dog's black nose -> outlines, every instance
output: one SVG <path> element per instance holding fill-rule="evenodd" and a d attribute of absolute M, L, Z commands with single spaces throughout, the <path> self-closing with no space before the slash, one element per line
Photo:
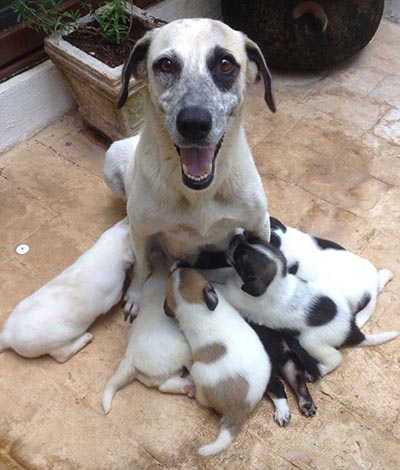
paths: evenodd
<path fill-rule="evenodd" d="M 182 109 L 178 114 L 177 119 L 177 129 L 184 138 L 192 140 L 200 140 L 206 138 L 210 131 L 212 126 L 212 117 L 209 111 L 203 107 L 195 106 L 191 106 Z"/>

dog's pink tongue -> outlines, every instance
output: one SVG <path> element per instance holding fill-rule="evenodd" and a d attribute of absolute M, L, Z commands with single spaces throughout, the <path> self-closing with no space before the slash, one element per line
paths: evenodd
<path fill-rule="evenodd" d="M 198 177 L 207 174 L 211 172 L 213 160 L 215 152 L 215 147 L 206 148 L 192 147 L 180 147 L 180 155 L 181 161 L 184 166 L 184 172 L 193 176 Z"/>

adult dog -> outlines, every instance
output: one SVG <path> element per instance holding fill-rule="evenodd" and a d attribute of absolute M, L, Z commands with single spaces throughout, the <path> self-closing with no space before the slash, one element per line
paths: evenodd
<path fill-rule="evenodd" d="M 206 19 L 186 19 L 172 22 L 145 35 L 132 50 L 122 72 L 122 86 L 118 105 L 123 107 L 128 95 L 128 83 L 131 75 L 147 82 L 147 97 L 145 107 L 145 123 L 133 158 L 129 161 L 125 184 L 130 231 L 135 257 L 134 276 L 126 296 L 125 315 L 135 317 L 139 309 L 141 289 L 150 272 L 147 255 L 151 246 L 159 244 L 172 259 L 195 259 L 202 249 L 223 250 L 233 229 L 240 226 L 255 232 L 268 241 L 270 232 L 267 204 L 260 177 L 256 169 L 242 126 L 242 108 L 246 86 L 262 76 L 265 89 L 265 99 L 270 109 L 275 111 L 271 88 L 271 77 L 260 49 L 241 32 L 235 31 L 218 21 Z"/>

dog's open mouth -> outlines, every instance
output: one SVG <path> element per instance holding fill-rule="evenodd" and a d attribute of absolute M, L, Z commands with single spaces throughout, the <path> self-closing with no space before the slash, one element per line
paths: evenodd
<path fill-rule="evenodd" d="M 215 147 L 209 147 L 207 148 L 191 146 L 193 147 L 179 147 L 175 145 L 177 151 L 180 157 L 182 172 L 182 182 L 189 188 L 195 190 L 201 190 L 207 188 L 212 182 L 214 178 L 215 168 L 215 161 L 222 144 L 223 138 L 222 138 Z"/>

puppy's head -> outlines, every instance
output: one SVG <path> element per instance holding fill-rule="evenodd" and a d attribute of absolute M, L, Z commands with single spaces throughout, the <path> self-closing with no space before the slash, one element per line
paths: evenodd
<path fill-rule="evenodd" d="M 175 267 L 169 277 L 167 287 L 167 293 L 164 305 L 164 310 L 167 316 L 180 318 L 180 313 L 188 312 L 191 306 L 201 306 L 208 311 L 214 311 L 218 304 L 218 296 L 214 289 L 201 274 L 192 268 L 186 267 Z"/>
<path fill-rule="evenodd" d="M 286 260 L 281 252 L 271 244 L 251 234 L 245 232 L 244 234 L 234 235 L 230 242 L 227 254 L 227 258 L 232 265 L 243 282 L 241 289 L 250 295 L 257 297 L 265 293 L 268 287 L 276 277 L 284 277 L 287 273 Z"/>
<path fill-rule="evenodd" d="M 263 56 L 257 45 L 240 32 L 234 30 L 221 22 L 207 19 L 186 19 L 172 22 L 148 33 L 138 42 L 132 51 L 123 69 L 121 91 L 118 106 L 122 106 L 126 100 L 129 80 L 132 73 L 135 77 L 146 81 L 154 107 L 164 118 L 166 128 L 177 151 L 177 160 L 181 166 L 183 184 L 193 190 L 202 190 L 210 186 L 214 178 L 216 158 L 223 143 L 223 138 L 228 126 L 230 116 L 237 114 L 242 105 L 247 84 L 253 82 L 261 75 L 264 82 L 266 102 L 271 110 L 275 111 L 271 88 L 271 77 Z"/>

